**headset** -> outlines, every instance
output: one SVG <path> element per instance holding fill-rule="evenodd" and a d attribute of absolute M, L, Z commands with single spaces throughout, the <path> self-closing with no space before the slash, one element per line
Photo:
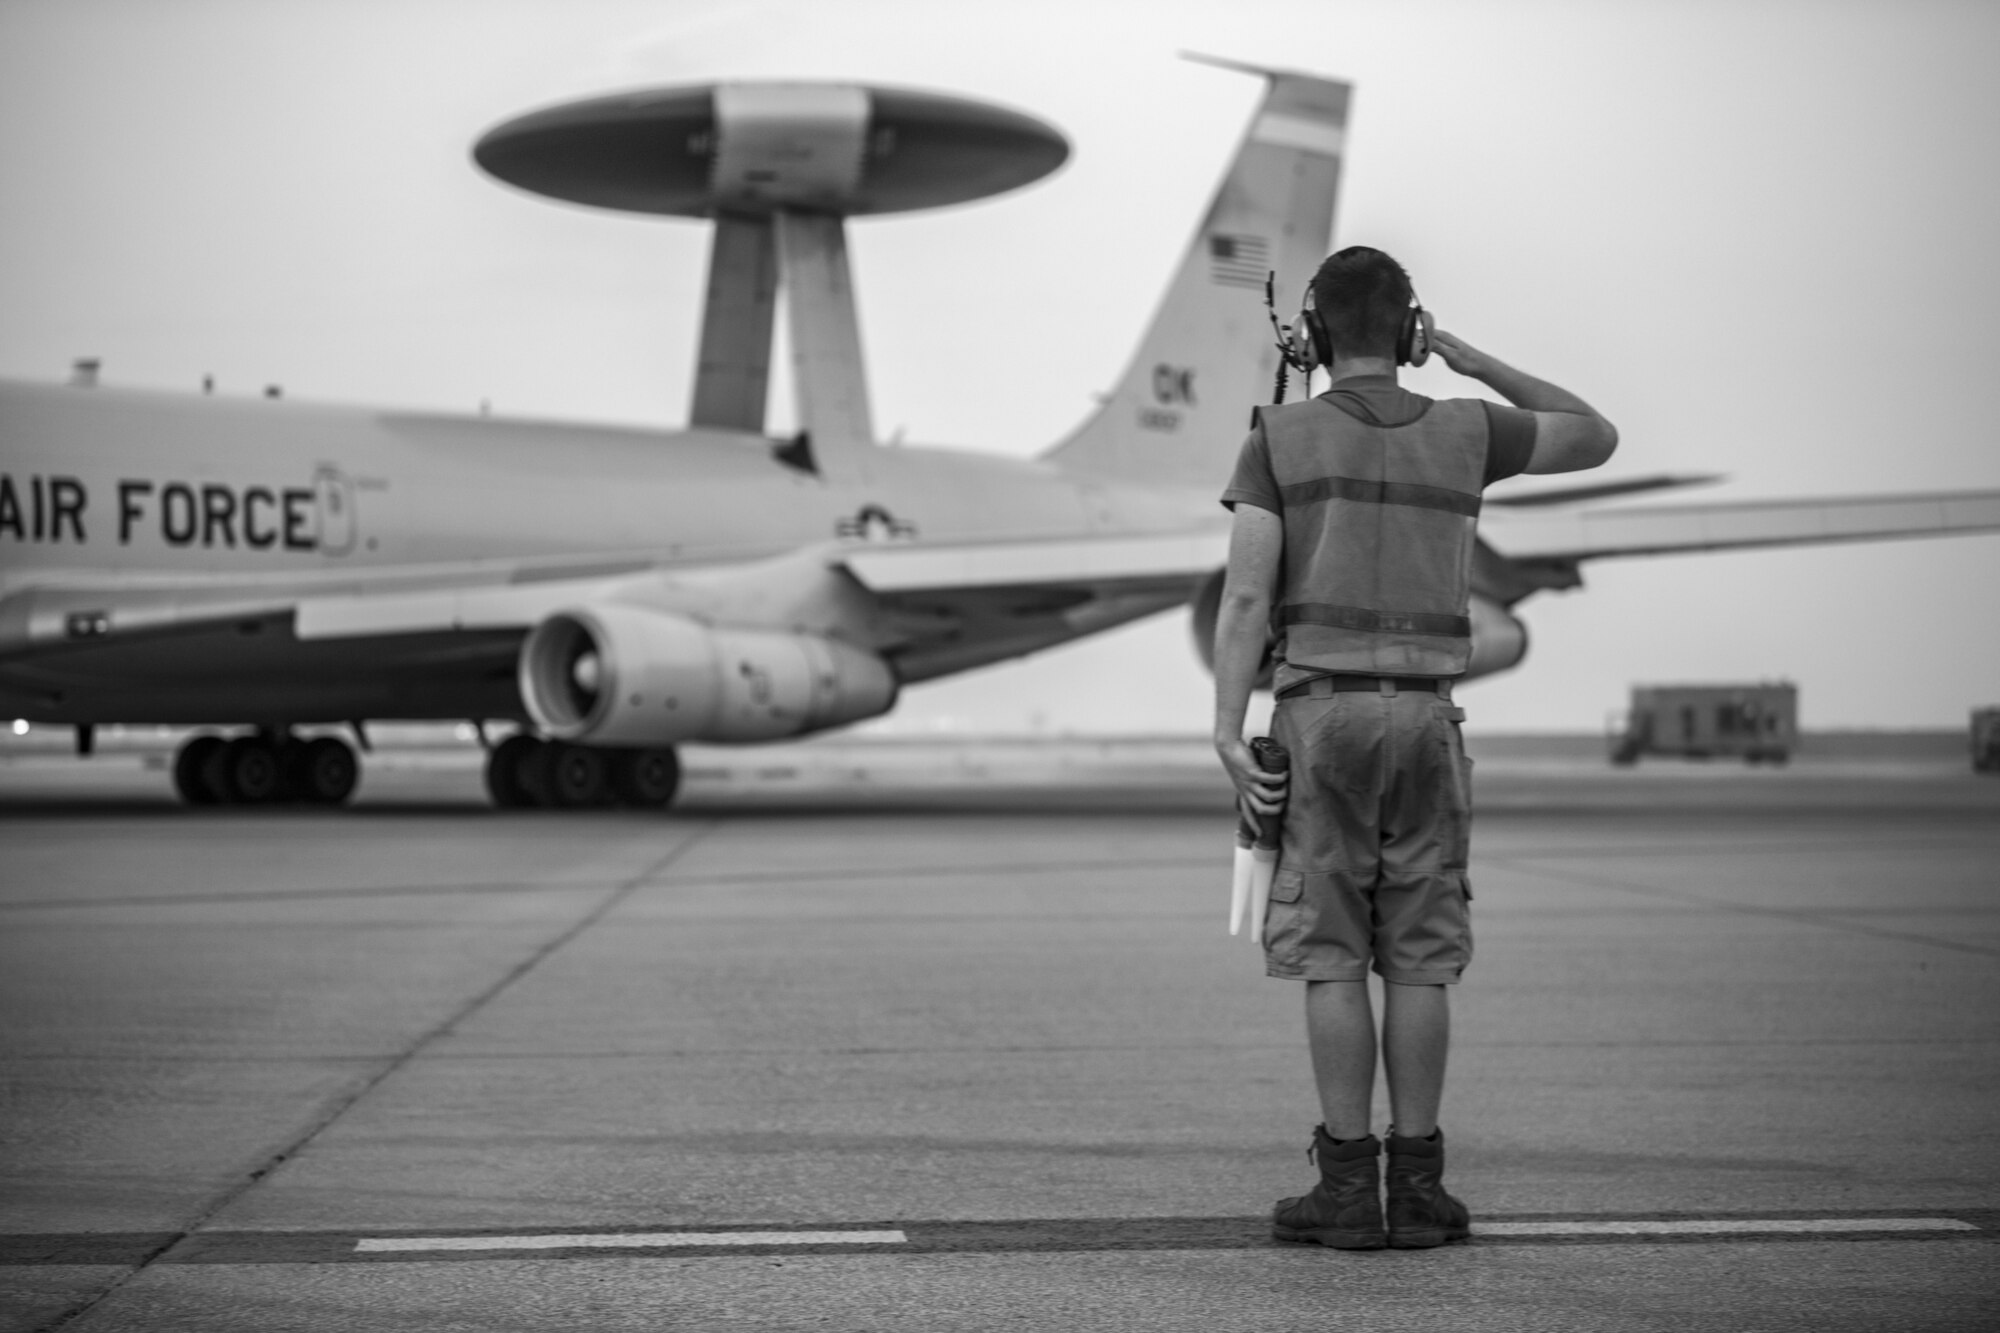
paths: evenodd
<path fill-rule="evenodd" d="M 1265 291 L 1267 308 L 1281 355 L 1281 376 L 1285 365 L 1308 375 L 1330 363 L 1332 351 L 1330 339 L 1317 309 L 1312 286 L 1308 283 L 1296 323 L 1291 325 L 1280 324 L 1275 313 L 1274 289 L 1275 272 L 1267 272 Z M 1428 360 L 1434 343 L 1435 320 L 1413 291 L 1411 303 L 1399 330 L 1395 348 L 1397 364 L 1420 367 Z"/>

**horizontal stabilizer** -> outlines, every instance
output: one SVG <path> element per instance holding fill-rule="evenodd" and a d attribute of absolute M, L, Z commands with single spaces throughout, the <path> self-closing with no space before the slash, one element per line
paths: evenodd
<path fill-rule="evenodd" d="M 1200 52 L 1182 50 L 1177 53 L 1181 59 L 1222 69 L 1274 79 L 1291 78 L 1308 80 L 1321 79 L 1325 76 L 1302 70 L 1258 64 Z"/>
<path fill-rule="evenodd" d="M 1563 487 L 1518 494 L 1486 497 L 1483 505 L 1521 508 L 1568 504 L 1662 489 L 1679 488 L 1713 484 L 1726 479 L 1720 474 L 1661 474 L 1652 476 Z"/>
<path fill-rule="evenodd" d="M 1766 546 L 1811 544 L 2000 530 L 2000 491 L 1865 496 L 1568 512 L 1496 513 L 1481 523 L 1481 534 L 1499 553 L 1514 559 L 1583 559 Z"/>

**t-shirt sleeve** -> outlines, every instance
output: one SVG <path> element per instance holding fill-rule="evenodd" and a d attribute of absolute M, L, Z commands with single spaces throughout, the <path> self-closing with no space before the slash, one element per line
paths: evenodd
<path fill-rule="evenodd" d="M 1483 485 L 1489 486 L 1500 480 L 1524 473 L 1533 457 L 1537 427 L 1536 417 L 1530 411 L 1482 400 L 1489 427 L 1489 445 Z"/>
<path fill-rule="evenodd" d="M 1260 416 L 1253 426 L 1240 451 L 1235 470 L 1220 502 L 1233 511 L 1238 503 L 1250 504 L 1282 516 L 1283 510 L 1282 498 L 1272 470 L 1268 444 Z"/>

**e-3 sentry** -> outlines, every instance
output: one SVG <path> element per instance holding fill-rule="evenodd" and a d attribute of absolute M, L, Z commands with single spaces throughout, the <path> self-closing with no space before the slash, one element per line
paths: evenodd
<path fill-rule="evenodd" d="M 759 82 L 656 89 L 558 105 L 500 124 L 477 142 L 475 160 L 501 182 L 572 203 L 704 222 L 713 233 L 689 425 L 677 432 L 17 383 L 0 384 L 0 715 L 57 724 L 163 723 L 214 727 L 181 750 L 175 779 L 191 802 L 346 798 L 357 764 L 344 740 L 299 729 L 377 719 L 510 720 L 522 730 L 490 754 L 487 785 L 501 804 L 665 804 L 675 795 L 682 742 L 753 742 L 833 728 L 889 711 L 901 686 L 1020 656 L 1192 602 L 1198 649 L 1210 647 L 1228 522 L 1217 502 L 1252 405 L 1264 399 L 1276 368 L 1261 297 L 1267 274 L 1294 293 L 1329 249 L 1351 90 L 1326 77 L 1257 68 L 1266 89 L 1127 369 L 1096 411 L 1063 441 L 1028 461 L 877 442 L 870 410 L 845 239 L 850 218 L 968 201 L 1026 185 L 1061 166 L 1069 149 L 1059 132 L 1029 115 L 948 95 L 848 84 Z M 1686 481 L 1651 477 L 1487 501 L 1473 583 L 1474 676 L 1519 663 L 1527 637 L 1512 608 L 1537 590 L 1576 586 L 1582 561 L 1610 556 L 2000 528 L 2000 492 L 1589 511 L 1576 502 Z M 779 290 L 783 289 L 800 431 L 780 439 L 766 431 L 765 408 Z"/>

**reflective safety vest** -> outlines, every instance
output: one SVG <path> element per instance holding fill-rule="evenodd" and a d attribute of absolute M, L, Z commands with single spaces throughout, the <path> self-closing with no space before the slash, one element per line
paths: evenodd
<path fill-rule="evenodd" d="M 1416 419 L 1399 425 L 1373 425 L 1320 398 L 1260 410 L 1272 472 L 1283 500 L 1284 561 L 1272 625 L 1278 636 L 1278 689 L 1322 673 L 1455 677 L 1465 673 L 1471 657 L 1470 577 L 1489 446 L 1488 418 L 1479 399 L 1432 400 Z"/>

